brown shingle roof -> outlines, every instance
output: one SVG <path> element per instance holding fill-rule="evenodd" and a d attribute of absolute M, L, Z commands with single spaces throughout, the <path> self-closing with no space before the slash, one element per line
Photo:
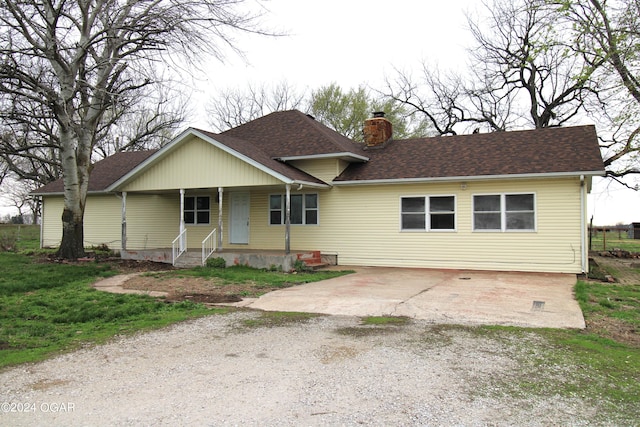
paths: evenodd
<path fill-rule="evenodd" d="M 221 136 L 230 136 L 250 142 L 259 147 L 272 158 L 277 158 L 351 152 L 357 154 L 364 155 L 361 144 L 356 144 L 348 138 L 325 126 L 302 112 L 295 110 L 275 112 L 222 133 Z"/>
<path fill-rule="evenodd" d="M 342 173 L 335 181 L 357 181 L 489 176 L 589 172 L 604 172 L 602 160 L 594 125 L 562 128 L 549 128 L 533 130 L 505 132 L 400 140 L 392 141 L 383 147 L 366 150 L 366 155 L 371 159 L 367 163 L 353 164 Z"/>
<path fill-rule="evenodd" d="M 147 151 L 125 152 L 120 152 L 99 161 L 94 164 L 90 174 L 88 192 L 102 191 L 125 175 L 158 150 L 149 150 Z M 62 179 L 58 179 L 38 189 L 32 193 L 33 195 L 56 193 L 62 193 L 64 189 Z"/>
<path fill-rule="evenodd" d="M 293 180 L 323 184 L 319 179 L 276 159 L 284 157 L 308 156 L 343 153 L 352 153 L 370 159 L 365 163 L 352 163 L 334 182 L 419 179 L 433 179 L 453 177 L 468 177 L 576 173 L 605 173 L 594 126 L 585 126 L 427 138 L 400 140 L 393 140 L 382 147 L 367 149 L 330 129 L 299 111 L 285 111 L 271 114 L 220 134 L 197 130 L 205 136 L 214 140 L 266 167 Z M 104 191 L 154 153 L 155 151 L 118 153 L 95 164 L 90 177 L 89 191 Z M 62 181 L 58 180 L 37 190 L 32 194 L 59 193 L 63 191 Z"/>

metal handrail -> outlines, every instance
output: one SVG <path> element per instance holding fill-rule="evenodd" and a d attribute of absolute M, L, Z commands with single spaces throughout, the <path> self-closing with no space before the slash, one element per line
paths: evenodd
<path fill-rule="evenodd" d="M 213 229 L 211 233 L 202 241 L 202 266 L 205 266 L 206 261 L 217 248 L 217 229 Z"/>
<path fill-rule="evenodd" d="M 177 258 L 183 254 L 187 249 L 187 230 L 186 228 L 172 241 L 172 265 L 176 266 L 175 265 Z"/>

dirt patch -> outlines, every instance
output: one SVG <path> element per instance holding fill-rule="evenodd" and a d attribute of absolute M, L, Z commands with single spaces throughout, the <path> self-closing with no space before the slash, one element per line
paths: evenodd
<path fill-rule="evenodd" d="M 34 257 L 34 262 L 39 263 L 70 264 L 97 263 L 107 265 L 120 273 L 125 274 L 140 272 L 151 272 L 176 270 L 171 264 L 143 260 L 123 259 L 118 257 L 110 256 L 95 255 L 90 254 L 86 257 L 73 261 L 58 258 L 55 254 L 50 254 L 38 257 Z"/>
<path fill-rule="evenodd" d="M 158 273 L 137 275 L 129 279 L 121 285 L 125 289 L 132 289 L 146 291 L 159 291 L 168 293 L 166 300 L 174 302 L 187 300 L 202 303 L 222 303 L 237 302 L 246 297 L 255 297 L 279 288 L 273 288 L 258 286 L 253 283 L 232 284 L 226 283 L 222 279 L 212 278 L 190 277 L 177 277 L 173 275 L 165 275 Z"/>
<path fill-rule="evenodd" d="M 637 329 L 630 324 L 614 318 L 608 317 L 604 317 L 595 315 L 586 320 L 586 332 L 608 337 L 618 342 L 623 343 L 640 349 L 640 335 Z"/>

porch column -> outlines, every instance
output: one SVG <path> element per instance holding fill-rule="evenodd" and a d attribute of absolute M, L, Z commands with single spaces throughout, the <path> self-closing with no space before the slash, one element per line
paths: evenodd
<path fill-rule="evenodd" d="M 122 220 L 121 225 L 121 250 L 122 252 L 126 251 L 127 235 L 127 231 L 126 208 L 126 202 L 127 192 L 122 192 L 121 197 L 122 195 L 122 209 L 121 216 Z"/>
<path fill-rule="evenodd" d="M 223 201 L 223 187 L 218 187 L 218 224 L 217 247 L 217 251 L 222 251 L 223 241 L 223 207 L 222 209 Z"/>
<path fill-rule="evenodd" d="M 181 236 L 185 229 L 184 214 L 184 202 L 185 190 L 180 188 L 180 223 L 179 228 L 180 234 Z M 179 239 L 180 251 L 186 250 L 185 249 L 186 243 L 182 237 Z"/>
<path fill-rule="evenodd" d="M 290 227 L 291 199 L 290 191 L 291 189 L 291 184 L 286 184 L 285 208 L 285 253 L 288 255 L 290 252 Z"/>

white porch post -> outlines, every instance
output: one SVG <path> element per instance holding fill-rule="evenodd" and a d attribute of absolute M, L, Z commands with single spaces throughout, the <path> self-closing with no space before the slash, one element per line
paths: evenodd
<path fill-rule="evenodd" d="M 180 223 L 179 228 L 180 234 L 181 236 L 185 229 L 184 214 L 184 202 L 185 190 L 180 188 Z M 179 239 L 180 251 L 184 251 L 185 249 L 186 243 L 182 237 Z"/>
<path fill-rule="evenodd" d="M 218 221 L 217 250 L 222 252 L 223 240 L 223 207 L 222 209 L 223 201 L 223 187 L 218 187 Z"/>
<path fill-rule="evenodd" d="M 122 252 L 126 251 L 127 235 L 127 230 L 126 207 L 126 202 L 127 192 L 122 192 L 122 209 L 121 216 L 122 220 L 121 225 L 121 250 Z"/>
<path fill-rule="evenodd" d="M 285 211 L 285 253 L 288 255 L 290 252 L 290 224 L 291 202 L 291 193 L 290 195 L 291 185 L 286 183 Z"/>

